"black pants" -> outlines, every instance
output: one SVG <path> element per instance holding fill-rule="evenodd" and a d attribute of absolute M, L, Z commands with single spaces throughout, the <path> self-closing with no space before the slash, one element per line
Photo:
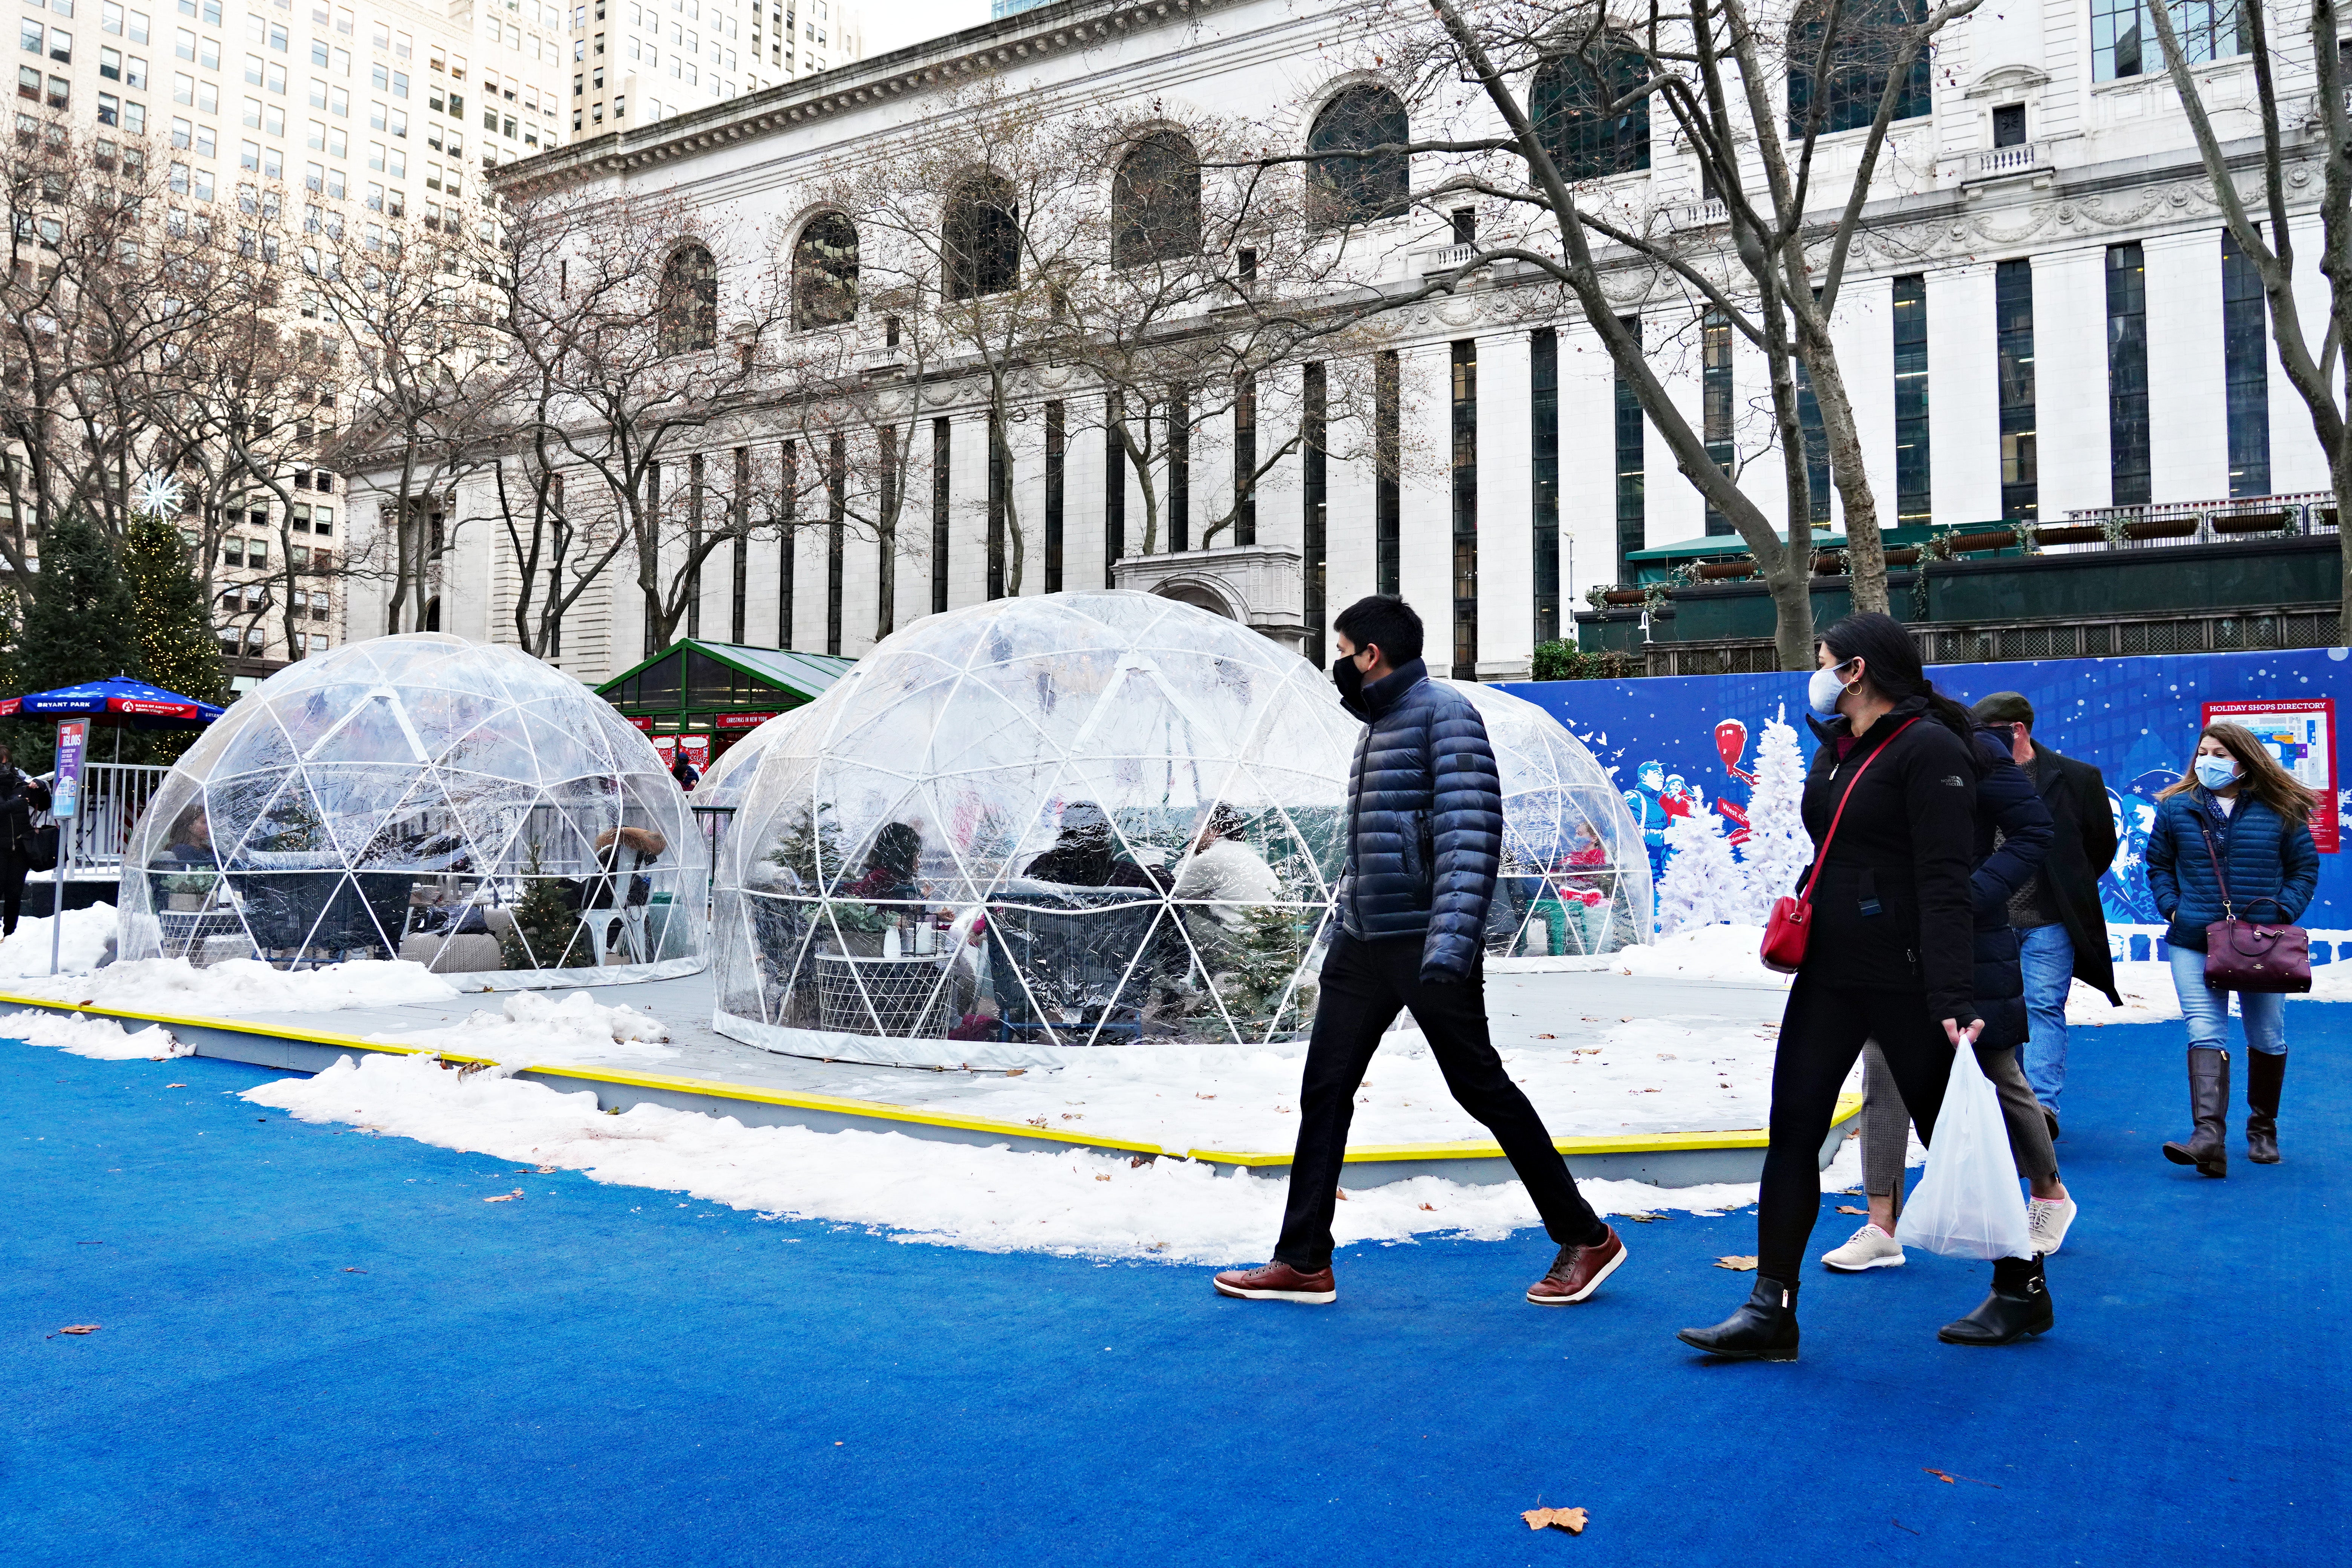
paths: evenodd
<path fill-rule="evenodd" d="M 1787 1004 L 1774 1067 L 1769 1132 L 1759 1206 L 1759 1275 L 1785 1283 L 1795 1283 L 1821 1203 L 1819 1156 L 1833 1119 L 1838 1092 L 1867 1040 L 1875 1038 L 1924 1144 L 1930 1142 L 1953 1059 L 1953 1049 L 1922 992 L 1832 987 L 1811 982 L 1800 973 Z"/>
<path fill-rule="evenodd" d="M 23 893 L 27 876 L 28 867 L 23 852 L 11 847 L 0 852 L 0 935 L 13 934 L 19 921 Z"/>
<path fill-rule="evenodd" d="M 1303 1076 L 1300 1121 L 1282 1231 L 1274 1257 L 1304 1273 L 1328 1267 L 1334 1246 L 1330 1227 L 1356 1095 L 1383 1033 L 1402 1008 L 1419 1024 L 1455 1100 L 1495 1135 L 1537 1206 L 1549 1236 L 1560 1245 L 1594 1245 L 1605 1238 L 1607 1228 L 1582 1198 L 1536 1110 L 1510 1078 L 1490 1042 L 1484 1005 L 1483 965 L 1459 983 L 1425 986 L 1418 980 L 1424 943 L 1417 937 L 1361 943 L 1342 935 L 1336 938 L 1321 970 L 1320 994 Z"/>

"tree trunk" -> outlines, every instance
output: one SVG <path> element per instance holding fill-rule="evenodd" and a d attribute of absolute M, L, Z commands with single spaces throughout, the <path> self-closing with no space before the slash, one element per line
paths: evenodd
<path fill-rule="evenodd" d="M 1768 569 L 1763 575 L 1775 608 L 1775 649 L 1780 669 L 1791 671 L 1810 669 L 1816 662 L 1811 588 L 1810 552 L 1789 552 L 1776 569 Z"/>
<path fill-rule="evenodd" d="M 1874 495 L 1866 473 L 1862 445 L 1838 363 L 1833 355 L 1822 355 L 1818 364 L 1809 361 L 1807 367 L 1821 412 L 1832 480 L 1842 502 L 1852 608 L 1858 612 L 1890 613 L 1885 552 L 1875 509 Z"/>

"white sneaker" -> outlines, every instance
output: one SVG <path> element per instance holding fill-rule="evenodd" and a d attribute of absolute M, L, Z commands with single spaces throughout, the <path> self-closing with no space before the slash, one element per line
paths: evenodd
<path fill-rule="evenodd" d="M 1865 1222 L 1843 1245 L 1822 1255 L 1822 1262 L 1832 1270 L 1842 1272 L 1858 1272 L 1873 1268 L 1903 1265 L 1906 1261 L 1905 1250 L 1893 1236 L 1872 1222 Z"/>
<path fill-rule="evenodd" d="M 2078 1211 L 2078 1206 L 2072 1199 L 2050 1200 L 2029 1198 L 2029 1231 L 2035 1252 L 2041 1256 L 2057 1252 Z"/>

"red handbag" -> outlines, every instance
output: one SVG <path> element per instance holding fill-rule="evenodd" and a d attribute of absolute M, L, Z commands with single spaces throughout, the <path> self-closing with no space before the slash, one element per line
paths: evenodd
<path fill-rule="evenodd" d="M 2266 923 L 2237 919 L 2211 835 L 2200 811 L 2199 825 L 2224 902 L 2225 919 L 2208 924 L 2205 980 L 2209 989 L 2249 993 L 2302 994 L 2312 990 L 2307 932 L 2301 927 L 2283 922 Z"/>
<path fill-rule="evenodd" d="M 1865 757 L 1842 795 L 1828 832 L 1824 837 L 1805 883 L 1796 895 L 1779 898 L 1769 916 L 1759 954 L 1765 967 L 1780 973 L 1796 973 L 1804 961 L 1811 931 L 1811 890 L 1825 862 L 1846 803 L 1870 764 L 1917 719 L 1907 720 L 1881 745 Z"/>

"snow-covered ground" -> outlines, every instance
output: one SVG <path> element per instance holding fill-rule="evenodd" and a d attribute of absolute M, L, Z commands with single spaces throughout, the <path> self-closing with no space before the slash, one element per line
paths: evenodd
<path fill-rule="evenodd" d="M 0 1038 L 17 1039 L 32 1045 L 58 1048 L 78 1056 L 104 1059 L 157 1059 L 192 1054 L 192 1047 L 177 1041 L 163 1026 L 152 1025 L 128 1032 L 114 1019 L 60 1015 L 33 1010 L 24 1010 L 0 1016 Z"/>
<path fill-rule="evenodd" d="M 58 974 L 89 973 L 98 967 L 115 934 L 117 913 L 113 905 L 100 903 L 79 910 L 67 910 L 59 941 Z M 16 931 L 0 942 L 0 982 L 32 976 L 50 976 L 52 920 L 47 917 L 22 918 Z"/>
<path fill-rule="evenodd" d="M 199 969 L 184 959 L 155 959 L 117 963 L 85 973 L 48 977 L 44 955 L 38 978 L 11 981 L 6 987 L 12 994 L 125 1010 L 209 1016 L 250 1012 L 317 1011 L 446 1000 L 459 994 L 455 986 L 417 963 L 403 961 L 356 961 L 297 971 L 280 971 L 259 960 L 242 958 Z"/>
<path fill-rule="evenodd" d="M 1759 924 L 1727 923 L 1688 928 L 1648 944 L 1628 946 L 1610 956 L 1614 972 L 1629 975 L 1788 989 L 1793 977 L 1766 969 L 1759 955 L 1764 931 Z"/>
<path fill-rule="evenodd" d="M 619 1116 L 598 1111 L 593 1092 L 566 1093 L 485 1071 L 460 1073 L 425 1057 L 375 1057 L 355 1065 L 349 1058 L 311 1079 L 285 1079 L 247 1090 L 243 1098 L 312 1122 L 341 1122 L 546 1170 L 579 1170 L 595 1180 L 759 1213 L 877 1227 L 906 1242 L 1214 1264 L 1262 1260 L 1278 1229 L 1286 1184 L 1171 1159 L 1135 1163 L 1121 1156 L 974 1147 L 886 1133 L 746 1127 L 736 1121 L 643 1104 Z M 1474 1185 L 1422 1178 L 1349 1192 L 1334 1218 L 1340 1243 L 1402 1242 L 1427 1233 L 1495 1238 L 1538 1221 L 1517 1184 Z M 1666 1190 L 1627 1181 L 1580 1184 L 1594 1207 L 1616 1216 L 1675 1209 L 1715 1214 L 1755 1201 L 1754 1186 L 1729 1184 Z M 1858 1146 L 1850 1140 L 1823 1180 L 1823 1191 L 1846 1190 L 1859 1180 Z M 1622 1226 L 1638 1251 L 1638 1226 Z"/>
<path fill-rule="evenodd" d="M 573 993 L 558 1001 L 541 993 L 521 992 L 508 995 L 499 1013 L 478 1009 L 456 1026 L 442 1028 L 382 1033 L 367 1037 L 370 1042 L 407 1045 L 456 1057 L 485 1058 L 513 1068 L 530 1065 L 653 1065 L 679 1054 L 667 1044 L 670 1031 L 659 1019 L 625 1005 L 602 1005 L 585 993 Z"/>

